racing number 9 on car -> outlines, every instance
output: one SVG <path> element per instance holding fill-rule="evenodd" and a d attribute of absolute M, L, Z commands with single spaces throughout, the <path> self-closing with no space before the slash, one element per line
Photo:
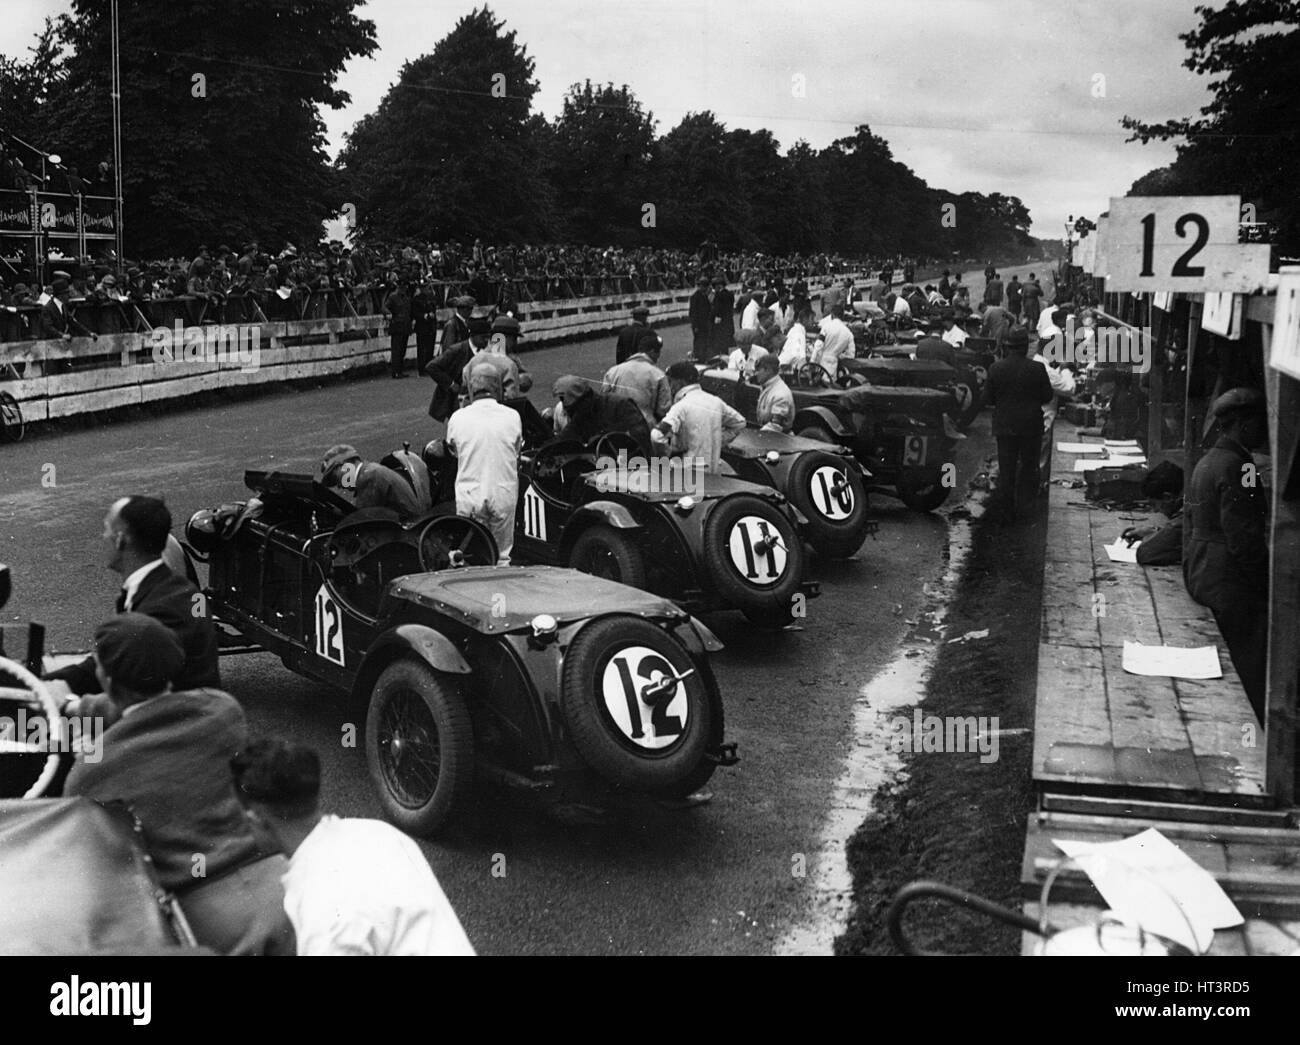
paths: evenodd
<path fill-rule="evenodd" d="M 671 698 L 658 700 L 652 707 L 641 700 L 644 689 L 665 679 L 677 678 L 679 674 L 661 654 L 647 647 L 635 646 L 625 648 L 609 660 L 603 673 L 602 687 L 605 704 L 612 719 L 625 736 L 644 748 L 658 749 L 669 746 L 683 731 L 689 705 L 683 683 L 678 682 Z M 647 733 L 643 710 L 650 710 L 650 728 Z M 638 689 L 638 679 L 645 680 L 646 685 Z"/>
<path fill-rule="evenodd" d="M 839 470 L 829 466 L 822 466 L 815 471 L 812 478 L 810 492 L 813 503 L 819 512 L 827 518 L 838 521 L 849 517 L 853 511 L 854 499 L 852 488 Z"/>
<path fill-rule="evenodd" d="M 753 516 L 744 516 L 732 528 L 729 543 L 729 552 L 733 563 L 746 579 L 757 585 L 768 585 L 776 583 L 784 572 L 786 554 L 779 534 L 772 532 L 766 520 Z"/>
<path fill-rule="evenodd" d="M 924 465 L 926 460 L 928 438 L 923 436 L 912 435 L 907 437 L 905 443 L 903 461 L 903 465 Z"/>
<path fill-rule="evenodd" d="M 345 666 L 344 652 L 342 640 L 342 615 L 339 607 L 325 585 L 321 585 L 315 597 L 315 650 L 318 655 L 340 666 Z"/>

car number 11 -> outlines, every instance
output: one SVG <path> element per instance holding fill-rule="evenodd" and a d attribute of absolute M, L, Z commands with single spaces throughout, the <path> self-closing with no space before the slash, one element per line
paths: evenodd
<path fill-rule="evenodd" d="M 322 585 L 316 594 L 315 603 L 315 652 L 320 656 L 340 666 L 345 666 L 345 661 L 342 632 L 343 618 L 341 609 L 326 586 Z"/>

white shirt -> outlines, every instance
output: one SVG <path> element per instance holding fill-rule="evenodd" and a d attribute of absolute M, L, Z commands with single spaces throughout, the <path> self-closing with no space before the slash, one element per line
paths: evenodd
<path fill-rule="evenodd" d="M 963 345 L 968 336 L 966 332 L 960 327 L 956 326 L 942 333 L 942 340 L 955 347 L 959 347 Z"/>
<path fill-rule="evenodd" d="M 760 311 L 761 305 L 757 298 L 751 298 L 743 310 L 741 324 L 741 329 L 758 329 L 758 312 Z"/>
<path fill-rule="evenodd" d="M 285 910 L 296 931 L 298 955 L 401 956 L 471 956 L 476 954 L 445 894 L 416 843 L 391 825 L 374 819 L 343 819 L 329 814 L 323 817 L 290 859 L 288 871 L 282 876 Z"/>
<path fill-rule="evenodd" d="M 518 492 L 518 459 L 522 444 L 522 427 L 519 413 L 489 397 L 482 397 L 455 411 L 448 420 L 445 438 L 446 445 L 459 458 L 455 489 L 458 511 L 467 514 L 486 502 L 504 513 L 513 520 Z"/>
<path fill-rule="evenodd" d="M 1055 325 L 1052 318 L 1055 308 L 1044 306 L 1039 316 L 1036 329 L 1040 337 L 1046 336 L 1050 336 L 1051 332 L 1055 331 L 1059 333 L 1059 329 Z"/>
<path fill-rule="evenodd" d="M 720 467 L 722 447 L 729 444 L 746 426 L 744 417 L 718 397 L 705 391 L 697 383 L 681 388 L 663 422 L 672 432 L 672 450 L 685 458 L 702 460 L 704 468 L 716 473 Z"/>
<path fill-rule="evenodd" d="M 911 315 L 911 307 L 907 300 L 901 294 L 896 297 L 892 312 L 896 315 Z"/>
<path fill-rule="evenodd" d="M 847 325 L 843 321 L 832 316 L 822 322 L 822 340 L 820 349 L 816 351 L 814 361 L 820 364 L 834 380 L 837 373 L 840 357 L 853 358 L 855 354 L 855 345 L 852 333 Z"/>
<path fill-rule="evenodd" d="M 778 357 L 780 365 L 798 367 L 804 365 L 807 361 L 807 338 L 805 329 L 802 323 L 796 322 L 790 328 Z"/>
<path fill-rule="evenodd" d="M 1055 394 L 1051 400 L 1042 406 L 1044 418 L 1044 430 L 1048 430 L 1054 422 L 1059 406 L 1059 396 L 1063 394 L 1071 394 L 1075 391 L 1076 383 L 1073 374 L 1069 371 L 1051 364 L 1047 360 L 1042 354 L 1036 354 L 1032 358 L 1046 368 L 1051 385 Z"/>
<path fill-rule="evenodd" d="M 753 374 L 757 360 L 769 354 L 767 350 L 760 345 L 754 344 L 746 349 L 742 347 L 735 348 L 729 355 L 727 365 L 729 369 L 739 371 L 747 378 Z"/>
<path fill-rule="evenodd" d="M 783 333 L 788 332 L 794 321 L 794 310 L 792 305 L 786 304 L 783 308 L 779 301 L 773 303 L 771 307 L 776 323 Z"/>
<path fill-rule="evenodd" d="M 165 565 L 160 557 L 140 567 L 127 576 L 123 583 L 122 589 L 125 593 L 125 602 L 124 607 L 125 611 L 131 611 L 139 587 L 145 576 L 157 567 Z"/>

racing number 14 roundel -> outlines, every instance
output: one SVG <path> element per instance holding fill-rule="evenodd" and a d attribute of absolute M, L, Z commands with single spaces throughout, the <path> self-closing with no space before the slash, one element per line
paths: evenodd
<path fill-rule="evenodd" d="M 658 750 L 672 745 L 684 732 L 689 710 L 686 688 L 680 680 L 684 677 L 658 652 L 645 646 L 630 646 L 619 649 L 607 662 L 601 680 L 603 700 L 607 713 L 626 739 L 643 748 Z"/>
<path fill-rule="evenodd" d="M 832 466 L 826 465 L 816 469 L 810 479 L 810 496 L 813 504 L 821 515 L 834 521 L 842 521 L 852 514 L 854 506 L 854 493 L 843 472 Z"/>

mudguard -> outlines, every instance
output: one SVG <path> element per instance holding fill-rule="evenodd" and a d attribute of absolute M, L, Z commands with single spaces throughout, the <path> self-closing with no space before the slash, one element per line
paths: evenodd
<path fill-rule="evenodd" d="M 850 440 L 854 439 L 856 434 L 851 427 L 847 426 L 833 410 L 821 405 L 809 405 L 798 411 L 793 426 L 796 430 L 814 421 L 821 424 L 836 437 L 846 437 Z"/>
<path fill-rule="evenodd" d="M 634 529 L 643 528 L 641 524 L 626 506 L 613 501 L 603 500 L 597 500 L 584 503 L 574 511 L 565 530 L 573 527 L 574 522 L 591 518 L 597 519 L 617 529 Z"/>
<path fill-rule="evenodd" d="M 469 674 L 473 670 L 457 647 L 441 633 L 425 625 L 406 623 L 386 631 L 377 638 L 366 652 L 353 687 L 353 695 L 362 700 L 368 700 L 370 691 L 382 670 L 395 659 L 404 655 L 414 655 L 438 672 L 453 674 Z"/>

